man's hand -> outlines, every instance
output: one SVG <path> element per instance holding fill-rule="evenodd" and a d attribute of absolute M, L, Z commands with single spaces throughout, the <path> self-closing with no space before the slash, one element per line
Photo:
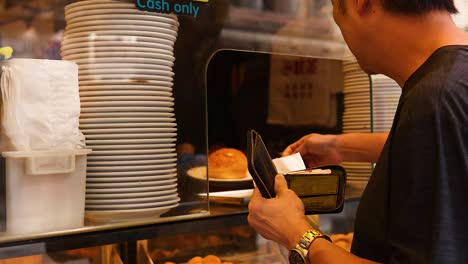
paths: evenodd
<path fill-rule="evenodd" d="M 284 156 L 291 155 L 295 153 L 299 152 L 307 166 L 308 167 L 316 167 L 326 165 L 336 165 L 340 164 L 343 160 L 340 154 L 337 149 L 336 145 L 337 135 L 330 135 L 310 134 L 301 138 L 301 139 L 290 145 L 284 150 L 283 154 Z"/>
<path fill-rule="evenodd" d="M 249 211 L 248 220 L 251 226 L 260 234 L 267 239 L 275 241 L 290 249 L 294 247 L 304 233 L 311 228 L 305 217 L 304 205 L 300 199 L 292 190 L 288 189 L 286 181 L 283 175 L 277 175 L 275 179 L 275 188 L 276 198 L 266 199 L 262 197 L 258 189 L 255 190 L 249 204 Z"/>

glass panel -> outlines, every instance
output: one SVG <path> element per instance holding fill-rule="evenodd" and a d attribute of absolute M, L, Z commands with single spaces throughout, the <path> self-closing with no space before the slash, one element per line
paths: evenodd
<path fill-rule="evenodd" d="M 208 67 L 207 83 L 208 99 L 208 132 L 209 144 L 211 148 L 226 147 L 234 147 L 242 150 L 246 150 L 246 138 L 248 129 L 254 129 L 260 132 L 273 159 L 279 157 L 286 146 L 308 133 L 341 133 L 341 121 L 343 105 L 342 99 L 343 79 L 342 62 L 338 60 L 285 55 L 223 50 L 215 54 Z"/>

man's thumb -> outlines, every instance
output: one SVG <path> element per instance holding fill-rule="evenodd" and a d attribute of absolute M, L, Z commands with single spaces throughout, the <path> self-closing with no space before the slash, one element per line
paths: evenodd
<path fill-rule="evenodd" d="M 275 192 L 277 196 L 282 194 L 284 191 L 288 190 L 288 188 L 287 183 L 285 177 L 281 174 L 277 174 L 275 178 Z"/>

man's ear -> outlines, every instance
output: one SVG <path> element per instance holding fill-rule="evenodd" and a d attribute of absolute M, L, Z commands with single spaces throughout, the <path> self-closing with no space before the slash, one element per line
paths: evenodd
<path fill-rule="evenodd" d="M 359 16 L 362 16 L 370 14 L 372 11 L 373 1 L 375 0 L 356 0 L 356 10 Z"/>

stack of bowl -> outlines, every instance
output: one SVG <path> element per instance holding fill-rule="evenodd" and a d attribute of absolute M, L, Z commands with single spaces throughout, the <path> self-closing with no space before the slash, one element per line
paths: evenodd
<path fill-rule="evenodd" d="M 392 126 L 395 114 L 401 94 L 401 89 L 397 83 L 392 79 L 384 75 L 372 75 L 372 100 L 373 108 L 372 123 L 374 132 L 389 132 Z"/>
<path fill-rule="evenodd" d="M 177 190 L 176 157 L 175 147 L 177 132 L 172 89 L 174 74 L 172 68 L 175 60 L 173 50 L 177 35 L 179 23 L 175 15 L 151 13 L 137 10 L 133 3 L 109 0 L 88 0 L 73 3 L 65 7 L 65 17 L 67 24 L 61 50 L 63 59 L 76 62 L 79 66 L 79 79 L 82 114 L 80 118 L 80 128 L 86 137 L 86 144 L 94 151 L 88 157 L 86 196 L 86 215 L 88 220 L 96 222 L 125 221 L 138 218 L 157 217 L 173 208 L 178 206 L 179 198 Z"/>
<path fill-rule="evenodd" d="M 349 50 L 348 53 L 345 57 L 343 62 L 344 80 L 344 86 L 343 90 L 344 96 L 343 133 L 348 133 L 371 132 L 371 85 L 369 75 L 364 72 L 360 67 L 355 57 L 354 57 Z M 342 165 L 347 171 L 347 182 L 352 185 L 357 184 L 366 184 L 372 172 L 372 163 L 356 162 L 343 162 Z"/>

